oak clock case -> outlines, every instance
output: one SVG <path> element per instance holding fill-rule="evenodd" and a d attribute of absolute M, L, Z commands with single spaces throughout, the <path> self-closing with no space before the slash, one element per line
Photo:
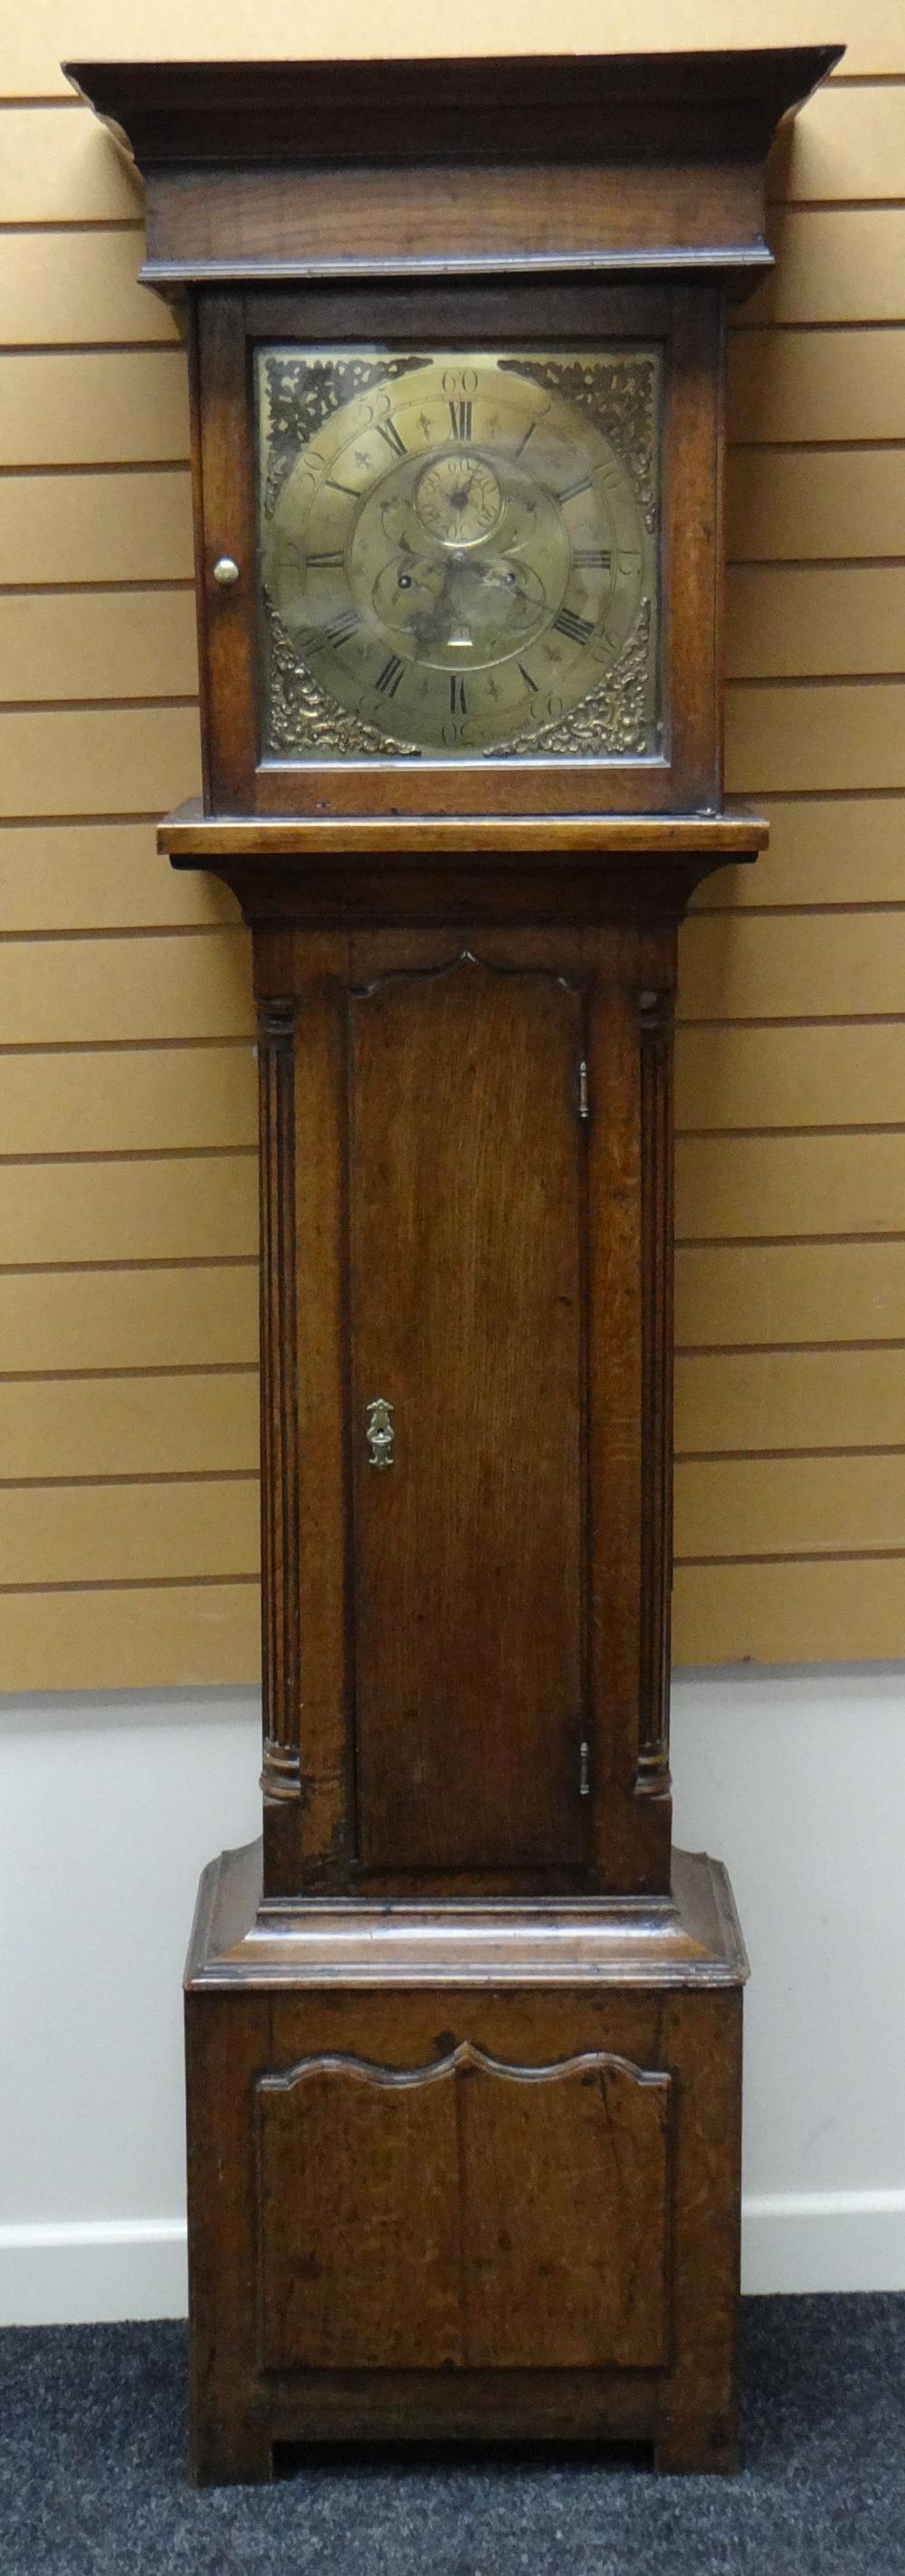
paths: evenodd
<path fill-rule="evenodd" d="M 161 825 L 163 851 L 231 887 L 251 928 L 258 1025 L 261 1198 L 263 1841 L 204 1872 L 185 1979 L 193 2474 L 207 2482 L 270 2477 L 276 2444 L 334 2437 L 576 2437 L 651 2443 L 659 2470 L 731 2470 L 736 2463 L 743 1944 L 725 1869 L 672 1848 L 669 1742 L 672 1408 L 672 1062 L 677 923 L 704 876 L 765 846 L 766 825 L 723 802 L 720 691 L 724 303 L 767 269 L 763 161 L 776 124 L 838 58 L 819 49 L 442 64 L 107 65 L 74 76 L 134 148 L 148 186 L 147 283 L 187 297 L 205 794 Z"/>

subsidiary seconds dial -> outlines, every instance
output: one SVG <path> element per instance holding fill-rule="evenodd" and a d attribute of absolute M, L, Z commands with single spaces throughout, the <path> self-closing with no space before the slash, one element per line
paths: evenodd
<path fill-rule="evenodd" d="M 365 391 L 329 404 L 331 364 L 337 396 L 348 382 L 352 352 L 323 359 L 321 419 L 314 434 L 303 438 L 261 527 L 265 616 L 276 614 L 302 670 L 311 675 L 324 702 L 353 713 L 381 736 L 445 758 L 475 758 L 518 739 L 521 749 L 596 691 L 643 623 L 643 650 L 655 652 L 653 543 L 627 463 L 583 389 L 613 371 L 604 353 L 588 358 L 576 399 L 557 387 L 573 375 L 567 363 L 496 353 L 430 355 L 382 374 L 376 352 Z"/>

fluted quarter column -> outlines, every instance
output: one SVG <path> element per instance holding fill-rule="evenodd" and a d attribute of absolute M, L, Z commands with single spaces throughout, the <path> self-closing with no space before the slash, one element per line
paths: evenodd
<path fill-rule="evenodd" d="M 636 1793 L 646 1797 L 668 1797 L 671 1786 L 669 1763 L 669 1702 L 672 1553 L 673 1278 L 673 1172 L 672 1081 L 674 1002 L 672 990 L 642 990 L 639 994 L 641 1078 L 641 1180 L 642 1446 L 642 1538 L 638 1762 Z"/>
<path fill-rule="evenodd" d="M 260 1333 L 263 1695 L 264 1735 L 261 1785 L 264 1797 L 265 1882 L 282 1876 L 280 1861 L 296 1845 L 301 1792 L 299 1584 L 299 1486 L 296 1335 L 294 1044 L 295 1004 L 291 999 L 267 998 L 258 1005 L 260 1176 Z"/>

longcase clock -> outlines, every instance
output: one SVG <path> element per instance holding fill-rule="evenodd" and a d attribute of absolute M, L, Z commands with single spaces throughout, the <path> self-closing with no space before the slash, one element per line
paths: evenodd
<path fill-rule="evenodd" d="M 204 794 L 161 827 L 171 861 L 225 878 L 251 926 L 259 1016 L 264 1717 L 263 1842 L 204 1873 L 186 1979 L 194 2473 L 202 2480 L 268 2477 L 278 2442 L 336 2435 L 573 2435 L 650 2441 L 659 2469 L 728 2468 L 735 2462 L 742 1946 L 725 1870 L 672 1849 L 668 1751 L 671 1435 L 671 1066 L 676 927 L 696 883 L 728 859 L 754 858 L 766 826 L 723 805 L 719 692 L 724 305 L 764 272 L 763 163 L 776 124 L 838 58 L 814 49 L 584 60 L 79 66 L 72 78 L 131 144 L 148 186 L 147 282 L 184 303 L 190 347 Z"/>

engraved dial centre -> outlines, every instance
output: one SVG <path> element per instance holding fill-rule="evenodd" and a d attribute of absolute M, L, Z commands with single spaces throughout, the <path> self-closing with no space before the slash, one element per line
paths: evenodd
<path fill-rule="evenodd" d="M 400 654 L 424 667 L 464 672 L 497 665 L 516 653 L 554 619 L 562 604 L 570 579 L 571 551 L 567 529 L 555 501 L 514 463 L 501 464 L 499 476 L 482 466 L 479 499 L 470 501 L 478 458 L 437 452 L 414 480 L 411 467 L 401 462 L 361 504 L 349 541 L 346 560 L 349 585 Z M 488 524 L 469 536 L 479 510 Z"/>

